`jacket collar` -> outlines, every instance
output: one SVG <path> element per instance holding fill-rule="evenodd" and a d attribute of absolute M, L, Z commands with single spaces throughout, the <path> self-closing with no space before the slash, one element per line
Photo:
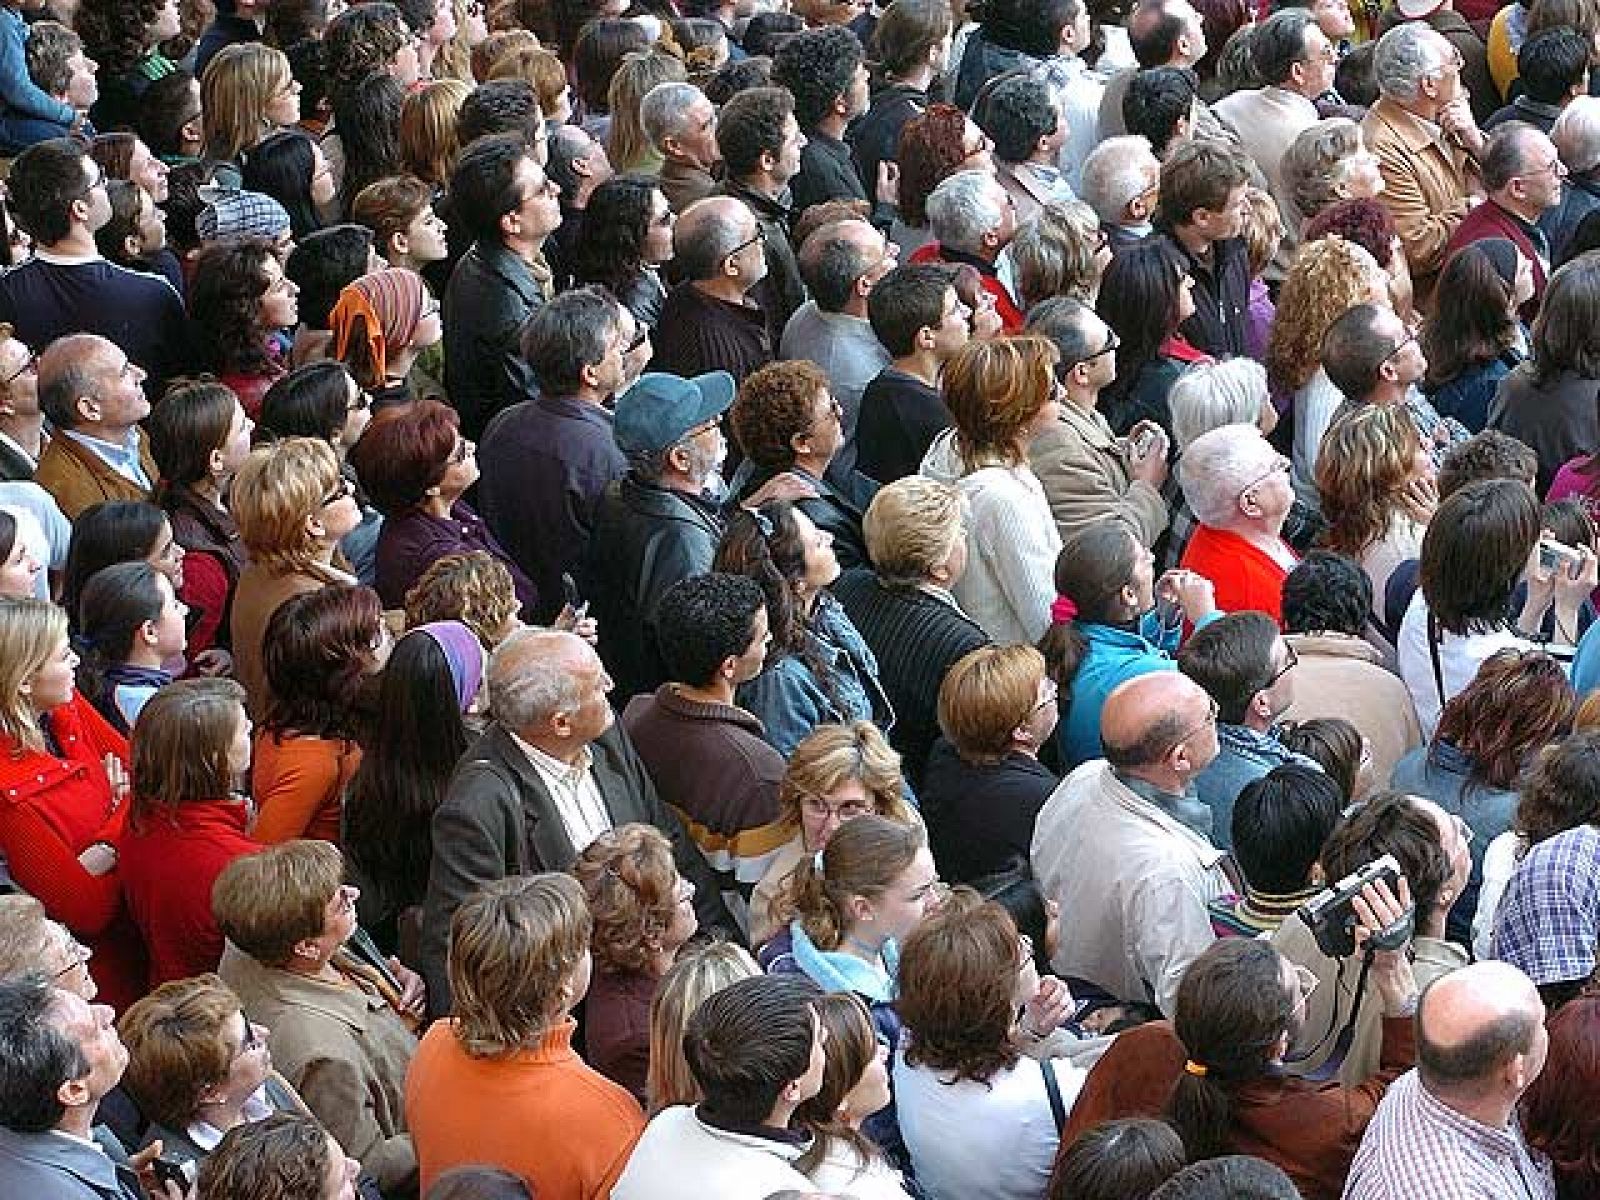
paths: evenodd
<path fill-rule="evenodd" d="M 720 535 L 722 522 L 714 505 L 702 495 L 695 495 L 664 487 L 656 483 L 641 479 L 631 472 L 620 481 L 619 491 L 628 508 L 641 515 L 662 520 L 689 520 L 702 525 Z"/>
<path fill-rule="evenodd" d="M 799 921 L 795 920 L 790 924 L 791 952 L 795 962 L 802 972 L 830 993 L 849 991 L 883 1004 L 894 998 L 893 976 L 898 960 L 898 949 L 892 938 L 879 949 L 888 973 L 883 972 L 861 959 L 841 951 L 824 951 L 816 946 Z"/>
<path fill-rule="evenodd" d="M 654 698 L 661 709 L 686 720 L 723 723 L 735 726 L 759 737 L 764 737 L 764 727 L 759 719 L 751 713 L 735 705 L 708 702 L 691 699 L 678 690 L 677 686 L 670 682 L 662 684 L 657 690 Z"/>
<path fill-rule="evenodd" d="M 246 981 L 246 990 L 266 996 L 286 1005 L 312 1010 L 339 1021 L 360 1032 L 367 1029 L 373 1013 L 388 1007 L 382 998 L 359 988 L 337 986 L 278 968 L 265 966 L 230 943 L 225 946 L 224 960 L 228 965 L 225 975 Z"/>
<path fill-rule="evenodd" d="M 541 267 L 544 277 L 549 278 L 549 268 L 545 266 L 541 255 L 537 264 L 531 264 L 512 252 L 500 240 L 486 238 L 477 240 L 470 253 L 478 258 L 485 268 L 498 277 L 517 293 L 525 303 L 531 306 L 542 303 L 546 297 L 540 281 Z"/>

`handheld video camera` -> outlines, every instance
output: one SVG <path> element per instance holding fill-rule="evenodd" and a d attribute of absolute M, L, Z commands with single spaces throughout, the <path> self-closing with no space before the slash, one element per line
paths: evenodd
<path fill-rule="evenodd" d="M 1356 949 L 1355 934 L 1359 921 L 1351 903 L 1366 885 L 1384 880 L 1392 890 L 1397 890 L 1401 872 L 1395 857 L 1386 854 L 1318 893 L 1299 908 L 1298 914 L 1313 934 L 1320 950 L 1328 957 L 1338 959 L 1352 955 Z M 1366 945 L 1373 951 L 1396 950 L 1405 945 L 1412 935 L 1415 910 L 1410 910 L 1403 918 L 1371 937 Z"/>

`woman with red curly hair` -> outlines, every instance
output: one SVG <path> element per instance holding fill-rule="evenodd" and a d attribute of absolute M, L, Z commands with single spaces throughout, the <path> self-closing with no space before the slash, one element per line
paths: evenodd
<path fill-rule="evenodd" d="M 694 906 L 695 886 L 676 871 L 670 840 L 652 826 L 631 822 L 602 835 L 581 854 L 571 870 L 584 889 L 593 926 L 590 948 L 595 967 L 586 1003 L 585 1033 L 589 1061 L 595 1069 L 626 1088 L 644 1104 L 649 1066 L 650 1010 L 661 980 L 676 961 L 678 952 L 699 928 Z"/>
<path fill-rule="evenodd" d="M 475 443 L 460 435 L 458 413 L 441 402 L 427 399 L 378 412 L 348 456 L 363 489 L 385 520 L 377 542 L 375 587 L 386 608 L 402 608 L 408 590 L 434 562 L 446 555 L 485 551 L 504 563 L 511 572 L 518 596 L 527 612 L 537 609 L 537 590 L 496 541 L 481 518 L 461 497 L 479 477 Z"/>

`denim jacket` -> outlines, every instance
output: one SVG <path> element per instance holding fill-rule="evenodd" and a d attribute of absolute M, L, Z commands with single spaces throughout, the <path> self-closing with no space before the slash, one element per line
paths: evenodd
<path fill-rule="evenodd" d="M 1279 766 L 1293 764 L 1321 770 L 1320 765 L 1311 759 L 1288 749 L 1280 742 L 1276 729 L 1261 733 L 1245 726 L 1218 723 L 1219 752 L 1217 758 L 1196 777 L 1196 786 L 1199 797 L 1212 811 L 1212 843 L 1220 849 L 1231 851 L 1231 817 L 1238 794 L 1245 786 Z"/>

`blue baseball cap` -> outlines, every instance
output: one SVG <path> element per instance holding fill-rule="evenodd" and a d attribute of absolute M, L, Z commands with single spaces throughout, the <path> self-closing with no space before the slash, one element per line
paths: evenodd
<path fill-rule="evenodd" d="M 663 373 L 646 373 L 615 401 L 614 433 L 617 444 L 624 453 L 651 453 L 665 449 L 677 443 L 691 430 L 725 413 L 734 402 L 736 386 L 732 376 L 723 370 L 688 378 Z"/>

